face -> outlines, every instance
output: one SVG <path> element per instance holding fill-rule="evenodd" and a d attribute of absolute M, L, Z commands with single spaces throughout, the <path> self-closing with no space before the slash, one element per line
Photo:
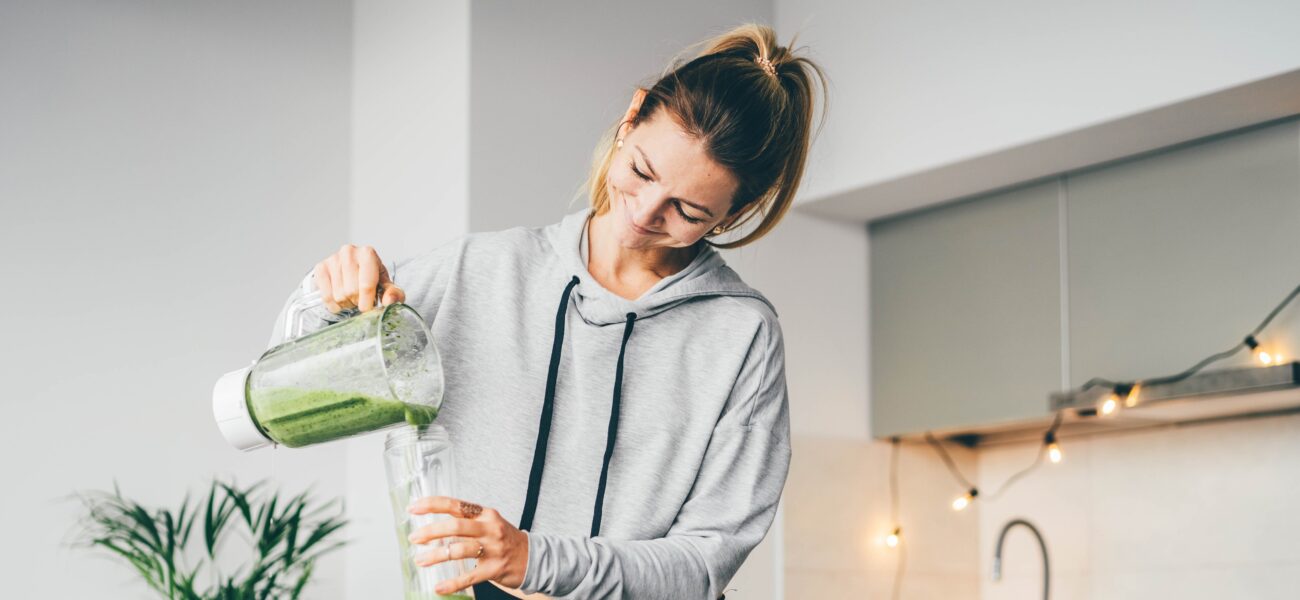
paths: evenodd
<path fill-rule="evenodd" d="M 607 175 L 607 189 L 613 226 L 617 238 L 623 247 L 631 249 L 676 248 L 691 246 L 717 225 L 725 222 L 737 187 L 735 177 L 708 156 L 702 143 L 688 135 L 661 109 L 631 130 L 624 129 L 623 146 L 616 151 Z"/>

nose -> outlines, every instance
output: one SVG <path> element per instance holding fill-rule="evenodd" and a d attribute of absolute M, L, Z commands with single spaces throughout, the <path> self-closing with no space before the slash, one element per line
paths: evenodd
<path fill-rule="evenodd" d="M 650 188 L 641 190 L 630 204 L 633 220 L 641 226 L 656 229 L 661 227 L 663 220 L 663 212 L 668 206 L 669 196 L 656 186 L 650 186 Z"/>

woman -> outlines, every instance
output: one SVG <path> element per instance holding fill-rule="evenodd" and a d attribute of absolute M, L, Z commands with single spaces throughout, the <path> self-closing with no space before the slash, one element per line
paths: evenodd
<path fill-rule="evenodd" d="M 626 115 L 599 149 L 588 184 L 591 206 L 548 227 L 472 235 L 394 267 L 395 281 L 372 248 L 347 245 L 317 265 L 311 276 L 327 301 L 320 325 L 347 311 L 372 309 L 377 293 L 381 303 L 407 302 L 429 320 L 445 364 L 446 392 L 439 420 L 453 436 L 463 500 L 440 497 L 422 499 L 411 511 L 445 513 L 455 517 L 416 531 L 413 542 L 455 537 L 460 541 L 416 561 L 423 565 L 474 557 L 478 565 L 462 579 L 442 583 L 441 594 L 474 585 L 479 598 L 501 597 L 501 588 L 572 598 L 716 598 L 771 524 L 788 469 L 790 449 L 782 338 L 775 310 L 761 294 L 746 285 L 713 248 L 746 245 L 771 231 L 790 207 L 805 166 L 814 114 L 814 85 L 825 83 L 818 66 L 776 44 L 771 28 L 747 24 L 707 42 L 702 53 L 635 94 Z M 739 239 L 719 244 L 713 238 L 729 233 Z"/>

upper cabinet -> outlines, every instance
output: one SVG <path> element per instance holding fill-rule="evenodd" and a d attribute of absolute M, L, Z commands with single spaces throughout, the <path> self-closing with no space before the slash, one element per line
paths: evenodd
<path fill-rule="evenodd" d="M 1124 380 L 1177 373 L 1207 356 L 1238 344 L 1300 281 L 1300 124 L 1292 122 L 1232 135 L 1066 178 L 1068 249 L 1069 374 L 1072 387 L 1095 377 Z M 1285 348 L 1290 346 L 1289 314 L 1261 338 L 1261 342 Z M 1235 364 L 1250 360 L 1243 352 Z"/>
<path fill-rule="evenodd" d="M 877 437 L 1013 420 L 1046 414 L 1046 392 L 1061 385 L 1059 188 L 1052 182 L 875 223 L 870 226 L 870 273 L 872 433 Z"/>
<path fill-rule="evenodd" d="M 872 431 L 876 437 L 935 432 L 990 432 L 1010 423 L 1042 422 L 1049 415 L 1048 394 L 1079 385 L 1093 377 L 1125 381 L 1177 373 L 1206 356 L 1232 347 L 1300 282 L 1300 121 L 1291 121 L 1219 137 L 1021 188 L 870 224 L 870 275 Z M 1291 306 L 1260 339 L 1290 357 L 1300 356 L 1300 306 Z M 1249 357 L 1243 352 L 1233 364 L 1243 364 Z"/>

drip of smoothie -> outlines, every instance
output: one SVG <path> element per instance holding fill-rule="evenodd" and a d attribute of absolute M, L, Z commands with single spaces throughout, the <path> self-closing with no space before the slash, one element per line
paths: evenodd
<path fill-rule="evenodd" d="M 249 403 L 250 410 L 255 421 L 267 435 L 280 444 L 293 448 L 325 442 L 379 429 L 404 421 L 417 426 L 430 424 L 437 417 L 437 408 L 371 396 L 362 393 L 294 388 L 272 388 L 253 391 Z"/>

